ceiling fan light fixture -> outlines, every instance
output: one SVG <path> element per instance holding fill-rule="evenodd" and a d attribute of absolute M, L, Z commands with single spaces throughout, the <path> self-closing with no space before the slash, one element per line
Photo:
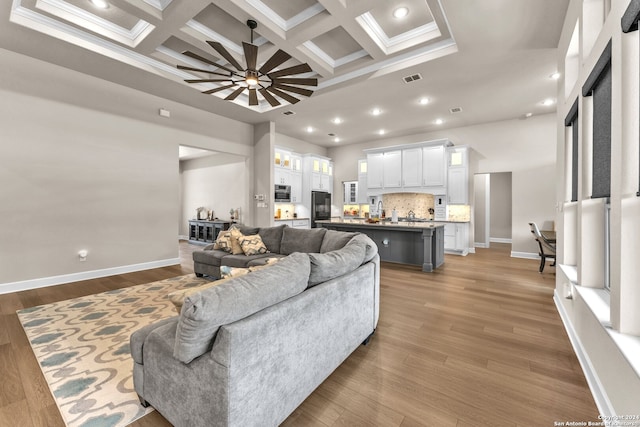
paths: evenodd
<path fill-rule="evenodd" d="M 257 71 L 253 70 L 247 70 L 245 74 L 245 82 L 246 82 L 248 86 L 254 86 L 258 85 L 259 80 L 258 79 L 258 75 Z"/>

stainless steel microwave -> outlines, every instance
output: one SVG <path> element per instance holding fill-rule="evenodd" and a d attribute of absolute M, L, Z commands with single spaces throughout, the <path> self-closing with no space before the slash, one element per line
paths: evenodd
<path fill-rule="evenodd" d="M 291 202 L 291 186 L 287 185 L 275 185 L 275 190 L 274 201 L 277 202 Z"/>

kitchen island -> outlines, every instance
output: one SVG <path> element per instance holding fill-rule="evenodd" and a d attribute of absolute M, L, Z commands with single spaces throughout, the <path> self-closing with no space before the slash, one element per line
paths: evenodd
<path fill-rule="evenodd" d="M 320 226 L 332 230 L 354 232 L 360 232 L 367 235 L 378 245 L 378 249 L 381 260 L 385 261 L 422 266 L 422 271 L 430 272 L 442 265 L 444 261 L 444 224 L 436 222 L 405 222 L 393 223 L 386 221 L 375 223 L 369 223 L 362 221 L 345 221 L 328 220 L 315 222 Z"/>

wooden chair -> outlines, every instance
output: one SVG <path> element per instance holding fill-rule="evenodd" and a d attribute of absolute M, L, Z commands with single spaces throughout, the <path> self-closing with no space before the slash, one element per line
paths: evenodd
<path fill-rule="evenodd" d="M 539 269 L 539 272 L 542 273 L 546 262 L 546 259 L 549 258 L 554 260 L 552 266 L 555 266 L 556 254 L 556 248 L 555 243 L 553 243 L 544 238 L 536 224 L 532 222 L 529 223 L 533 235 L 539 246 L 539 256 L 541 257 L 541 261 Z"/>

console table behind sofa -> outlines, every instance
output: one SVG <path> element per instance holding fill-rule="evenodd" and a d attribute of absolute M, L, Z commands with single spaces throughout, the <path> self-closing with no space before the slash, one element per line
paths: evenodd
<path fill-rule="evenodd" d="M 211 221 L 207 220 L 189 220 L 189 240 L 195 242 L 202 242 L 213 243 L 216 239 L 220 231 L 226 230 L 230 228 L 231 222 L 227 221 L 215 220 Z"/>

